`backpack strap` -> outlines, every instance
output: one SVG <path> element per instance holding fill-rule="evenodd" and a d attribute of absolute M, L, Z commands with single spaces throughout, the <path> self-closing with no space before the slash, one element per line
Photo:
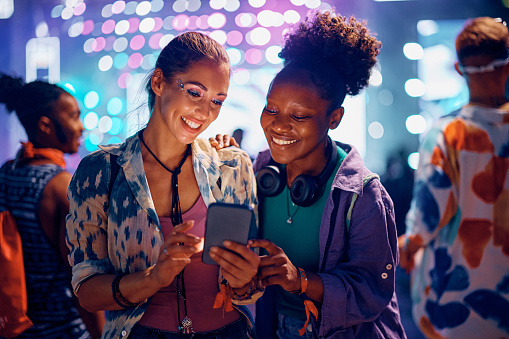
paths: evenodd
<path fill-rule="evenodd" d="M 358 193 L 354 193 L 347 213 L 346 220 L 346 230 L 348 234 L 351 223 L 351 218 L 354 205 L 358 197 Z M 379 179 L 379 176 L 375 173 L 371 173 L 364 177 L 363 180 L 363 187 L 365 187 L 367 183 L 371 181 L 373 179 Z"/>

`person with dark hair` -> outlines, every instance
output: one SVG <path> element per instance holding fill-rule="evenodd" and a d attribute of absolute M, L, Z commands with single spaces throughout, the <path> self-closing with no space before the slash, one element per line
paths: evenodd
<path fill-rule="evenodd" d="M 413 317 L 423 334 L 429 338 L 501 338 L 509 337 L 509 226 L 509 182 L 507 178 L 509 169 L 509 102 L 505 95 L 505 88 L 509 74 L 509 31 L 503 20 L 487 17 L 468 19 L 456 39 L 456 49 L 458 60 L 455 65 L 457 72 L 465 78 L 469 91 L 469 102 L 457 114 L 440 118 L 422 140 L 419 150 L 419 164 L 415 176 L 411 206 L 406 222 L 406 235 L 400 237 L 401 266 L 412 272 Z"/>
<path fill-rule="evenodd" d="M 280 56 L 284 61 L 284 66 L 271 83 L 261 118 L 261 124 L 270 148 L 260 153 L 254 164 L 258 187 L 261 240 L 254 240 L 251 245 L 263 248 L 267 254 L 261 257 L 258 277 L 267 289 L 257 305 L 256 328 L 261 338 L 297 338 L 301 336 L 327 338 L 406 338 L 400 319 L 394 288 L 395 270 L 398 263 L 397 239 L 393 205 L 378 177 L 365 168 L 360 154 L 353 146 L 330 140 L 328 131 L 338 126 L 344 114 L 343 102 L 346 95 L 356 95 L 366 86 L 381 45 L 364 24 L 353 17 L 348 18 L 329 12 L 321 13 L 317 12 L 298 25 L 286 36 Z"/>
<path fill-rule="evenodd" d="M 73 297 L 71 290 L 71 273 L 67 258 L 69 252 L 65 243 L 65 218 L 69 211 L 69 202 L 65 194 L 72 175 L 65 170 L 64 153 L 72 154 L 77 152 L 81 136 L 84 129 L 80 119 L 80 110 L 74 97 L 59 86 L 42 81 L 25 82 L 20 78 L 0 73 L 0 102 L 5 104 L 9 112 L 15 111 L 28 136 L 28 141 L 23 143 L 15 159 L 7 162 L 0 168 L 0 209 L 12 212 L 22 240 L 23 256 L 27 290 L 28 309 L 27 314 L 33 325 L 16 338 L 73 338 L 100 337 L 104 320 L 103 312 L 91 314 L 82 309 Z"/>
<path fill-rule="evenodd" d="M 109 145 L 87 156 L 81 161 L 69 186 L 70 213 L 67 219 L 67 238 L 73 270 L 73 288 L 83 306 L 90 310 L 109 310 L 102 338 L 249 338 L 253 336 L 252 320 L 246 305 L 255 301 L 264 291 L 256 279 L 259 257 L 247 246 L 232 242 L 224 244 L 227 250 L 214 246 L 210 255 L 219 265 L 205 265 L 201 259 L 206 216 L 209 203 L 220 202 L 241 204 L 257 208 L 255 179 L 249 155 L 238 149 L 214 150 L 206 140 L 197 138 L 217 117 L 227 94 L 231 70 L 227 53 L 222 46 L 206 35 L 195 32 L 186 32 L 174 38 L 160 53 L 153 72 L 149 74 L 147 85 L 151 115 L 146 127 L 119 145 Z M 253 226 L 250 236 L 257 237 L 257 227 Z"/>

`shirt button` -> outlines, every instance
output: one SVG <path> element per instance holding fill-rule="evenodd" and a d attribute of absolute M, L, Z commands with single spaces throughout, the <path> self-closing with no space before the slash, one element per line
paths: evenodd
<path fill-rule="evenodd" d="M 386 267 L 387 270 L 391 270 L 392 268 L 392 264 L 387 264 Z"/>
<path fill-rule="evenodd" d="M 382 279 L 387 279 L 388 276 L 387 273 L 385 273 L 385 272 L 381 274 Z"/>
<path fill-rule="evenodd" d="M 127 331 L 126 330 L 122 330 L 121 334 L 123 337 L 127 335 Z"/>

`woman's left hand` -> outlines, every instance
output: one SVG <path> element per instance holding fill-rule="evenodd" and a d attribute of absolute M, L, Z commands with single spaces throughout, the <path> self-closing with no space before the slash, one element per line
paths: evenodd
<path fill-rule="evenodd" d="M 260 257 L 260 268 L 258 276 L 264 286 L 273 285 L 280 285 L 286 290 L 291 292 L 296 291 L 300 291 L 301 288 L 299 271 L 292 263 L 282 249 L 270 241 L 264 239 L 250 240 L 250 247 L 260 247 L 266 249 L 268 255 Z"/>
<path fill-rule="evenodd" d="M 223 276 L 228 282 L 231 287 L 235 289 L 241 288 L 250 283 L 257 274 L 260 261 L 260 257 L 247 246 L 228 240 L 223 242 L 224 247 L 230 251 L 215 246 L 210 248 L 210 257 L 214 260 L 221 266 Z"/>

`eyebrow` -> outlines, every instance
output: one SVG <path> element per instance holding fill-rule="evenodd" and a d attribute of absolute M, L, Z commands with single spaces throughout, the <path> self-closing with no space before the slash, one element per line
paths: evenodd
<path fill-rule="evenodd" d="M 199 87 L 205 91 L 208 91 L 208 88 L 203 85 L 202 83 L 194 81 L 185 82 L 188 84 L 193 84 Z M 221 92 L 216 95 L 224 96 L 227 96 L 227 94 L 223 92 Z"/>

